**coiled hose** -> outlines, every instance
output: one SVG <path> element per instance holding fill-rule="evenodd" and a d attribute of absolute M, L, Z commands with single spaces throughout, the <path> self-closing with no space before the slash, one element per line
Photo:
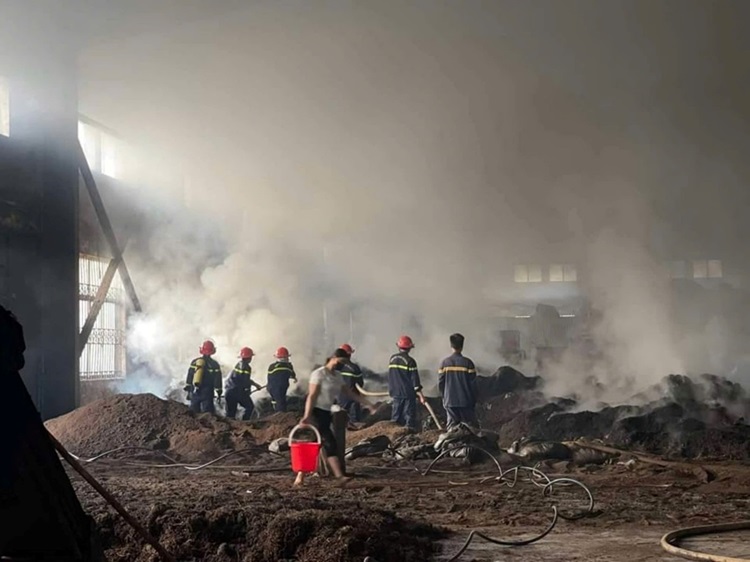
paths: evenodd
<path fill-rule="evenodd" d="M 750 521 L 741 521 L 741 522 L 710 525 L 685 528 L 670 532 L 663 536 L 661 540 L 661 545 L 663 549 L 669 553 L 686 559 L 693 560 L 711 562 L 750 562 L 749 558 L 740 558 L 709 554 L 678 547 L 675 543 L 680 539 L 710 534 L 746 530 L 750 530 Z"/>
<path fill-rule="evenodd" d="M 551 521 L 547 528 L 538 535 L 525 539 L 515 541 L 511 540 L 494 539 L 476 529 L 472 530 L 460 550 L 450 558 L 448 562 L 456 562 L 466 551 L 475 537 L 479 537 L 491 543 L 503 546 L 522 546 L 531 544 L 540 540 L 545 537 L 554 529 L 559 517 L 572 521 L 586 516 L 593 512 L 594 504 L 594 498 L 589 488 L 579 481 L 571 478 L 563 478 L 551 479 L 536 467 L 516 466 L 504 471 L 498 460 L 489 450 L 473 445 L 458 444 L 450 447 L 442 451 L 428 466 L 424 471 L 420 471 L 415 463 L 411 461 L 415 469 L 423 476 L 427 476 L 433 469 L 434 465 L 452 451 L 463 448 L 470 448 L 479 451 L 493 460 L 500 476 L 486 477 L 479 481 L 483 484 L 491 480 L 512 488 L 517 484 L 519 473 L 523 471 L 528 473 L 528 480 L 536 486 L 542 488 L 542 494 L 546 497 L 551 496 L 555 485 L 578 486 L 582 488 L 588 497 L 588 505 L 583 511 L 569 515 L 563 515 L 556 506 L 552 506 L 553 516 Z"/>

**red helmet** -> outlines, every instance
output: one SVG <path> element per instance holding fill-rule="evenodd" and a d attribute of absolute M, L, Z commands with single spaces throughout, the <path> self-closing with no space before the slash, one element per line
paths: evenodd
<path fill-rule="evenodd" d="M 406 335 L 402 335 L 399 339 L 396 346 L 400 349 L 404 349 L 406 350 L 411 349 L 415 347 L 413 342 L 411 338 Z"/>
<path fill-rule="evenodd" d="M 350 344 L 347 343 L 340 345 L 339 349 L 343 350 L 349 354 L 349 356 L 353 354 L 355 350 L 354 349 Z"/>
<path fill-rule="evenodd" d="M 282 346 L 278 348 L 274 355 L 276 358 L 281 359 L 288 359 L 291 355 L 288 349 L 287 348 Z"/>
<path fill-rule="evenodd" d="M 239 357 L 242 359 L 250 359 L 253 357 L 254 353 L 252 349 L 248 347 L 242 347 L 239 353 Z"/>
<path fill-rule="evenodd" d="M 207 340 L 202 343 L 199 349 L 200 355 L 212 355 L 216 352 L 216 348 L 214 344 L 211 340 Z"/>

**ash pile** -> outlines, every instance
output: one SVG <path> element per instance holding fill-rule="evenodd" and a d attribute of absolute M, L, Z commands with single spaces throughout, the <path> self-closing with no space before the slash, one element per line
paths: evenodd
<path fill-rule="evenodd" d="M 668 375 L 659 383 L 619 405 L 598 404 L 595 409 L 584 409 L 575 397 L 547 398 L 543 392 L 543 381 L 537 377 L 528 377 L 509 367 L 501 367 L 492 377 L 480 377 L 480 394 L 482 401 L 477 408 L 482 427 L 497 433 L 500 441 L 505 447 L 531 440 L 562 443 L 579 439 L 599 440 L 616 447 L 670 457 L 689 458 L 713 458 L 731 460 L 746 460 L 750 458 L 750 427 L 745 423 L 750 410 L 750 398 L 742 385 L 708 373 L 695 378 L 681 375 Z"/>

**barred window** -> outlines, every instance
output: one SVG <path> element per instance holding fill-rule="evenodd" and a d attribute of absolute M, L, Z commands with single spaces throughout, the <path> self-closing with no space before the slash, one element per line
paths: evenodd
<path fill-rule="evenodd" d="M 126 364 L 125 357 L 125 334 L 126 312 L 124 304 L 124 291 L 120 279 L 117 274 L 113 280 L 79 361 L 79 372 L 81 381 L 125 379 Z M 83 255 L 79 259 L 79 331 L 85 323 L 103 277 L 109 263 L 109 259 Z"/>

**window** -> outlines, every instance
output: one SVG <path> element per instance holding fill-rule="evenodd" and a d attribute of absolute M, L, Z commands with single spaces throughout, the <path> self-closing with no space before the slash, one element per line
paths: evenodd
<path fill-rule="evenodd" d="M 101 173 L 110 177 L 115 178 L 119 178 L 119 160 L 120 156 L 119 149 L 119 141 L 111 135 L 102 132 L 100 138 Z"/>
<path fill-rule="evenodd" d="M 552 264 L 549 269 L 549 282 L 577 282 L 577 272 L 575 266 L 568 264 Z"/>
<path fill-rule="evenodd" d="M 562 282 L 564 279 L 564 275 L 563 266 L 554 264 L 550 266 L 549 273 L 549 282 Z"/>
<path fill-rule="evenodd" d="M 723 276 L 722 264 L 721 260 L 708 260 L 707 269 L 709 278 L 722 278 Z"/>
<path fill-rule="evenodd" d="M 10 135 L 10 94 L 8 82 L 6 78 L 0 76 L 0 135 L 6 136 L 6 137 Z"/>
<path fill-rule="evenodd" d="M 98 135 L 96 129 L 91 125 L 78 121 L 78 137 L 87 161 L 92 170 L 98 170 L 100 166 L 99 163 L 99 158 Z"/>
<path fill-rule="evenodd" d="M 700 279 L 712 278 L 714 279 L 723 277 L 723 269 L 721 260 L 693 260 L 693 278 Z"/>
<path fill-rule="evenodd" d="M 563 266 L 564 280 L 566 282 L 577 282 L 577 272 L 576 267 L 572 265 L 567 264 Z"/>
<path fill-rule="evenodd" d="M 117 274 L 113 280 L 107 295 L 79 361 L 80 381 L 112 380 L 125 378 L 125 328 L 126 316 L 124 302 L 124 293 L 120 278 Z M 79 330 L 85 323 L 100 284 L 109 263 L 108 259 L 82 255 L 79 259 Z"/>
<path fill-rule="evenodd" d="M 669 271 L 670 277 L 673 279 L 683 279 L 687 277 L 687 265 L 685 261 L 680 260 L 668 262 L 667 267 Z"/>
<path fill-rule="evenodd" d="M 117 179 L 121 178 L 124 143 L 114 135 L 107 132 L 102 128 L 88 122 L 78 121 L 78 137 L 91 170 L 96 171 L 113 178 Z"/>
<path fill-rule="evenodd" d="M 516 283 L 538 283 L 542 281 L 542 268 L 538 265 L 516 265 L 514 277 Z"/>
<path fill-rule="evenodd" d="M 527 266 L 521 265 L 517 265 L 515 268 L 515 273 L 514 278 L 515 282 L 519 283 L 524 282 L 528 282 L 528 270 Z"/>

